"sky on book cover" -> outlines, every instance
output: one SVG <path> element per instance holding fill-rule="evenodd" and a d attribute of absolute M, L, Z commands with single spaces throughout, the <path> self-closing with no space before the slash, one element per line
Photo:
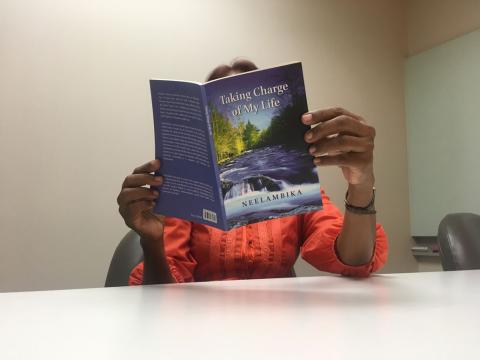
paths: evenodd
<path fill-rule="evenodd" d="M 311 156 L 304 141 L 304 134 L 309 128 L 300 122 L 301 115 L 307 111 L 307 105 L 301 63 L 294 63 L 287 65 L 228 78 L 206 84 L 206 92 L 226 214 L 229 227 L 235 227 L 274 218 L 293 215 L 320 209 L 322 205 L 318 175 Z"/>

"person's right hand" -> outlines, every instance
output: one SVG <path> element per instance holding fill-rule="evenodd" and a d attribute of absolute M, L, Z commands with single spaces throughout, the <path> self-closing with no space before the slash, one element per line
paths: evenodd
<path fill-rule="evenodd" d="M 136 168 L 133 173 L 127 176 L 122 185 L 122 189 L 117 198 L 117 202 L 119 206 L 119 211 L 123 218 L 127 226 L 134 230 L 144 239 L 154 240 L 163 238 L 164 220 L 164 216 L 153 213 L 155 202 L 159 195 L 158 191 L 144 186 L 149 185 L 158 186 L 163 183 L 163 177 L 151 174 L 160 168 L 160 160 L 154 160 Z"/>

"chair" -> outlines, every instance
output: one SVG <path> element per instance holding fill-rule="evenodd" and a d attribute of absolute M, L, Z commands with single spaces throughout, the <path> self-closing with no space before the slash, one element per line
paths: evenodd
<path fill-rule="evenodd" d="M 439 225 L 437 238 L 438 240 L 442 266 L 444 270 L 459 270 L 480 269 L 480 215 L 469 213 L 453 213 L 445 216 Z"/>
<path fill-rule="evenodd" d="M 105 287 L 128 286 L 128 280 L 131 270 L 143 260 L 143 250 L 140 243 L 140 236 L 135 231 L 131 230 L 123 237 L 115 251 L 112 258 L 107 275 L 105 283 Z"/>

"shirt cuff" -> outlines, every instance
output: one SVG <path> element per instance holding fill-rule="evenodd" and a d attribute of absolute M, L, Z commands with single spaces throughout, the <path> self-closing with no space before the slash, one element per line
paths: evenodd
<path fill-rule="evenodd" d="M 373 272 L 374 265 L 374 261 L 377 241 L 375 241 L 371 257 L 367 263 L 358 265 L 350 265 L 343 262 L 340 257 L 337 249 L 337 245 L 338 235 L 332 244 L 333 248 L 332 250 L 335 256 L 335 260 L 338 264 L 339 267 L 343 268 L 340 274 L 344 276 L 367 277 Z"/>

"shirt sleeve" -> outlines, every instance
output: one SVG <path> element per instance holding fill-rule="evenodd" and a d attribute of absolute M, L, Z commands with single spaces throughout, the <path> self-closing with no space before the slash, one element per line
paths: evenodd
<path fill-rule="evenodd" d="M 192 226 L 190 222 L 170 217 L 165 217 L 164 242 L 166 259 L 172 276 L 177 283 L 190 282 L 194 282 L 194 272 L 197 264 L 191 253 L 190 248 L 191 228 Z M 143 262 L 140 262 L 131 272 L 129 278 L 129 285 L 141 285 L 143 282 Z"/>
<path fill-rule="evenodd" d="M 380 224 L 376 224 L 376 238 L 373 255 L 368 263 L 357 266 L 353 266 L 343 263 L 338 256 L 336 251 L 335 244 L 336 240 L 340 233 L 343 225 L 343 216 L 339 209 L 331 202 L 329 198 L 322 189 L 323 210 L 309 213 L 303 215 L 303 238 L 305 240 L 301 248 L 301 255 L 303 259 L 319 270 L 333 273 L 337 273 L 345 276 L 364 277 L 369 276 L 369 274 L 378 270 L 386 263 L 388 251 L 388 245 L 387 236 L 383 228 Z"/>

